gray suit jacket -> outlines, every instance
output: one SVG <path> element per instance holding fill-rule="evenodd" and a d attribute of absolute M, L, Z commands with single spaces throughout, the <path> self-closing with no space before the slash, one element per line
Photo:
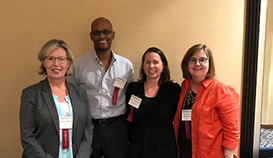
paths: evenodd
<path fill-rule="evenodd" d="M 53 97 L 49 83 L 47 79 L 42 81 L 23 90 L 21 98 L 20 117 L 20 126 L 21 140 L 22 146 L 24 150 L 21 158 L 58 158 L 59 150 L 59 122 L 57 110 L 54 102 Z M 73 109 L 73 126 L 72 145 L 74 158 L 89 158 L 91 154 L 92 150 L 91 146 L 93 137 L 93 124 L 91 118 L 89 107 L 88 98 L 85 90 L 66 81 L 66 84 Z"/>

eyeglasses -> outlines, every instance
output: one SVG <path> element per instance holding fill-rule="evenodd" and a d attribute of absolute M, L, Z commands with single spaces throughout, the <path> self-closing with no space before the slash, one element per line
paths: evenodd
<path fill-rule="evenodd" d="M 57 61 L 60 63 L 64 63 L 69 60 L 67 59 L 69 58 L 61 56 L 59 57 L 48 56 L 44 58 L 44 61 L 50 63 L 54 63 L 57 58 Z"/>
<path fill-rule="evenodd" d="M 197 62 L 197 61 L 201 64 L 206 64 L 209 60 L 209 58 L 201 57 L 203 58 L 198 59 L 194 58 L 190 58 L 188 61 L 189 64 L 196 64 Z"/>
<path fill-rule="evenodd" d="M 112 30 L 105 29 L 101 31 L 97 30 L 93 30 L 91 33 L 92 35 L 97 36 L 101 34 L 101 33 L 105 35 L 110 35 L 108 34 L 112 33 Z"/>

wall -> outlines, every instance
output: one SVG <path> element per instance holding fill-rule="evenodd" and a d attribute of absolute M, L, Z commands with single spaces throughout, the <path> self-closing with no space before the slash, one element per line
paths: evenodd
<path fill-rule="evenodd" d="M 261 123 L 265 125 L 272 125 L 273 123 L 273 114 L 272 116 L 273 110 L 273 105 L 272 107 L 273 101 L 273 82 L 272 84 L 273 76 L 273 67 L 272 63 L 273 59 L 273 13 L 273 1 L 269 0 L 268 2 L 267 9 L 266 27 L 265 42 L 265 47 L 264 62 L 263 64 L 264 68 L 264 72 L 263 77 L 264 75 L 263 83 L 264 81 L 263 88 L 263 94 L 262 113 L 262 119 Z"/>
<path fill-rule="evenodd" d="M 19 157 L 22 151 L 19 132 L 19 115 L 20 97 L 22 89 L 43 79 L 45 77 L 37 75 L 37 70 L 40 64 L 37 59 L 37 54 L 42 45 L 51 38 L 60 38 L 65 40 L 70 46 L 76 58 L 90 51 L 93 47 L 92 43 L 89 38 L 90 26 L 91 21 L 98 17 L 103 16 L 108 18 L 112 21 L 116 35 L 113 45 L 113 49 L 116 53 L 128 58 L 133 62 L 135 69 L 135 79 L 137 79 L 139 71 L 140 59 L 144 51 L 151 46 L 156 46 L 163 50 L 169 60 L 172 78 L 177 82 L 181 83 L 182 79 L 182 74 L 180 68 L 180 63 L 184 54 L 189 47 L 197 43 L 205 43 L 211 48 L 215 58 L 216 66 L 216 70 L 218 77 L 234 87 L 241 94 L 242 60 L 243 53 L 244 5 L 244 0 L 233 1 L 229 0 L 216 1 L 212 0 L 191 0 L 193 1 L 181 0 L 164 1 L 152 0 L 147 1 L 141 0 L 136 1 L 128 0 L 124 1 L 120 0 L 103 0 L 99 1 L 91 0 L 84 0 L 80 1 L 72 0 L 68 1 L 60 0 L 56 1 L 48 0 L 32 1 L 30 4 L 25 1 L 13 0 L 0 2 L 0 30 L 1 34 L 0 39 L 0 66 L 1 70 L 0 79 L 0 158 Z"/>
<path fill-rule="evenodd" d="M 261 1 L 260 12 L 259 32 L 258 57 L 257 65 L 256 86 L 255 109 L 254 124 L 253 143 L 251 153 L 248 154 L 253 154 L 252 157 L 257 158 L 255 157 L 259 157 L 260 145 L 260 140 L 261 124 L 262 116 L 261 118 L 262 112 L 262 99 L 264 96 L 263 92 L 263 88 L 264 70 L 264 63 L 265 59 L 264 56 L 265 52 L 266 34 L 266 26 L 267 10 L 268 0 L 263 0 Z M 242 142 L 252 142 L 250 141 L 243 141 L 242 139 Z M 243 151 L 245 155 L 246 155 L 246 151 Z M 249 135 L 249 132 L 244 132 Z"/>

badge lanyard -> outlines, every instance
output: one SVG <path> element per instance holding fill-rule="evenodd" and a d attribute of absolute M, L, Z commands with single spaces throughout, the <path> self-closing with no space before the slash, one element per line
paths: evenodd
<path fill-rule="evenodd" d="M 133 118 L 134 108 L 133 106 L 130 106 L 130 110 L 129 114 L 127 118 L 127 121 L 132 122 Z"/>
<path fill-rule="evenodd" d="M 114 90 L 112 102 L 113 105 L 116 105 L 117 100 L 118 92 L 120 88 L 116 87 L 115 86 Z"/>
<path fill-rule="evenodd" d="M 114 83 L 113 86 L 115 87 L 114 90 L 112 98 L 112 104 L 115 105 L 117 104 L 117 100 L 118 94 L 119 89 L 123 89 L 127 81 L 127 79 L 123 78 L 117 78 Z"/>
<path fill-rule="evenodd" d="M 69 117 L 71 121 L 72 119 L 73 121 L 72 110 L 71 105 L 67 98 L 67 96 L 65 99 L 67 103 L 68 107 L 68 113 L 65 113 L 61 107 L 59 103 L 57 106 L 59 113 L 60 120 L 58 121 L 63 120 L 65 121 L 62 121 L 62 123 L 66 122 L 65 119 L 65 117 Z M 61 128 L 62 130 L 62 148 L 65 149 L 69 149 L 69 129 L 71 128 Z M 58 100 L 58 99 L 59 98 L 55 99 Z"/>
<path fill-rule="evenodd" d="M 184 121 L 185 123 L 185 128 L 186 138 L 189 139 L 190 139 L 190 121 Z M 185 103 L 187 98 L 189 94 L 189 92 L 191 87 L 189 86 L 188 90 L 187 91 L 186 95 L 183 102 L 182 109 L 182 111 L 185 107 Z"/>
<path fill-rule="evenodd" d="M 62 129 L 62 145 L 63 149 L 68 149 L 69 147 L 69 129 Z M 70 111 L 70 107 L 68 102 L 67 102 L 69 110 L 67 111 Z M 70 116 L 70 114 L 68 113 L 66 114 L 64 115 L 66 116 Z"/>
<path fill-rule="evenodd" d="M 142 101 L 142 99 L 137 96 L 136 96 L 132 94 L 130 99 L 128 103 L 130 106 L 130 110 L 129 114 L 127 118 L 127 121 L 132 122 L 133 118 L 134 110 L 134 108 L 137 108 L 138 109 Z"/>

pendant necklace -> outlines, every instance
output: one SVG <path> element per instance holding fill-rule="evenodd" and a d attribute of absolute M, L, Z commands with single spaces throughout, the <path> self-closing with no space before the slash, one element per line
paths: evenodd
<path fill-rule="evenodd" d="M 187 104 L 189 105 L 193 105 L 195 101 L 196 95 L 191 89 L 191 87 L 187 98 Z"/>

